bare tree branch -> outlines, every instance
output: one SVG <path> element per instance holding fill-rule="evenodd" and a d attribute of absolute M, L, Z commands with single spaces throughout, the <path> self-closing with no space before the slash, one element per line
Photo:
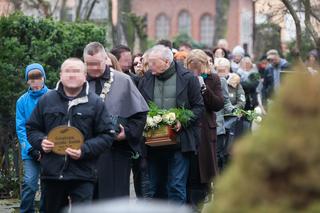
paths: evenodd
<path fill-rule="evenodd" d="M 97 0 L 93 0 L 93 1 L 90 6 L 88 13 L 86 15 L 85 20 L 89 20 L 90 17 L 94 7 L 97 2 Z"/>
<path fill-rule="evenodd" d="M 318 49 L 320 49 L 320 38 L 318 34 L 315 30 L 311 23 L 310 18 L 310 13 L 311 9 L 310 0 L 304 0 L 303 2 L 305 6 L 305 23 L 306 27 L 311 34 L 311 35 L 315 42 Z"/>
<path fill-rule="evenodd" d="M 80 20 L 80 14 L 83 2 L 83 0 L 79 0 L 78 3 L 76 11 L 76 21 Z"/>

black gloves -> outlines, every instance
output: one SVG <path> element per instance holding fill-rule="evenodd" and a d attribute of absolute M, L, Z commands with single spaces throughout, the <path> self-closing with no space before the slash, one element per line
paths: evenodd
<path fill-rule="evenodd" d="M 35 161 L 40 161 L 41 157 L 41 153 L 40 151 L 35 149 L 31 147 L 28 151 L 28 155 Z"/>

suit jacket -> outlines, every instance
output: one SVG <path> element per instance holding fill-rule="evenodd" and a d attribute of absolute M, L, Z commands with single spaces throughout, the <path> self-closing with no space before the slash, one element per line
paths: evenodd
<path fill-rule="evenodd" d="M 194 115 L 189 122 L 187 126 L 182 127 L 182 128 L 177 134 L 177 139 L 180 143 L 182 153 L 183 152 L 193 151 L 196 152 L 197 148 L 200 138 L 200 131 L 198 123 L 199 119 L 202 115 L 204 111 L 204 105 L 202 96 L 200 90 L 200 85 L 196 77 L 190 71 L 186 69 L 181 65 L 175 62 L 172 62 L 175 64 L 175 68 L 177 75 L 176 80 L 176 106 L 181 108 L 183 107 L 192 111 L 193 111 Z M 145 75 L 140 81 L 138 85 L 139 90 L 147 102 L 154 101 L 154 91 L 155 77 L 150 71 L 145 73 Z"/>

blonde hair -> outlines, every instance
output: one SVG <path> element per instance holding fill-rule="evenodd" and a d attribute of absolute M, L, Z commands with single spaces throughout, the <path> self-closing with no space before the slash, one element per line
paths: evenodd
<path fill-rule="evenodd" d="M 214 66 L 217 67 L 222 66 L 230 68 L 230 61 L 228 59 L 224 58 L 215 58 L 214 61 Z"/>
<path fill-rule="evenodd" d="M 196 66 L 201 72 L 208 74 L 210 74 L 211 69 L 209 63 L 207 54 L 202 50 L 198 49 L 194 49 L 190 51 L 185 61 L 185 68 L 186 66 L 189 70 L 192 64 Z"/>
<path fill-rule="evenodd" d="M 110 59 L 112 64 L 113 68 L 114 69 L 118 71 L 122 71 L 121 67 L 116 57 L 112 54 L 108 52 L 107 55 Z"/>

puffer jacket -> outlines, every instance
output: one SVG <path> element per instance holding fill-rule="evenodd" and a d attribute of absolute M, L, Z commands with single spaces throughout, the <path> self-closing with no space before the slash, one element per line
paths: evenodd
<path fill-rule="evenodd" d="M 69 125 L 75 127 L 80 130 L 84 137 L 84 143 L 81 147 L 81 157 L 77 160 L 72 159 L 66 155 L 59 155 L 52 152 L 44 153 L 40 162 L 42 167 L 41 172 L 41 179 L 76 180 L 96 181 L 96 170 L 95 165 L 99 155 L 106 149 L 111 147 L 113 142 L 113 132 L 111 121 L 106 108 L 100 97 L 93 93 L 89 93 L 89 85 L 85 84 L 81 92 L 76 98 L 72 99 L 68 98 L 64 93 L 62 84 L 58 83 L 56 90 L 51 91 L 42 97 L 39 101 L 29 120 L 26 125 L 28 137 L 31 145 L 38 150 L 42 150 L 41 145 L 42 140 L 46 137 L 51 130 L 56 127 L 62 125 Z"/>

